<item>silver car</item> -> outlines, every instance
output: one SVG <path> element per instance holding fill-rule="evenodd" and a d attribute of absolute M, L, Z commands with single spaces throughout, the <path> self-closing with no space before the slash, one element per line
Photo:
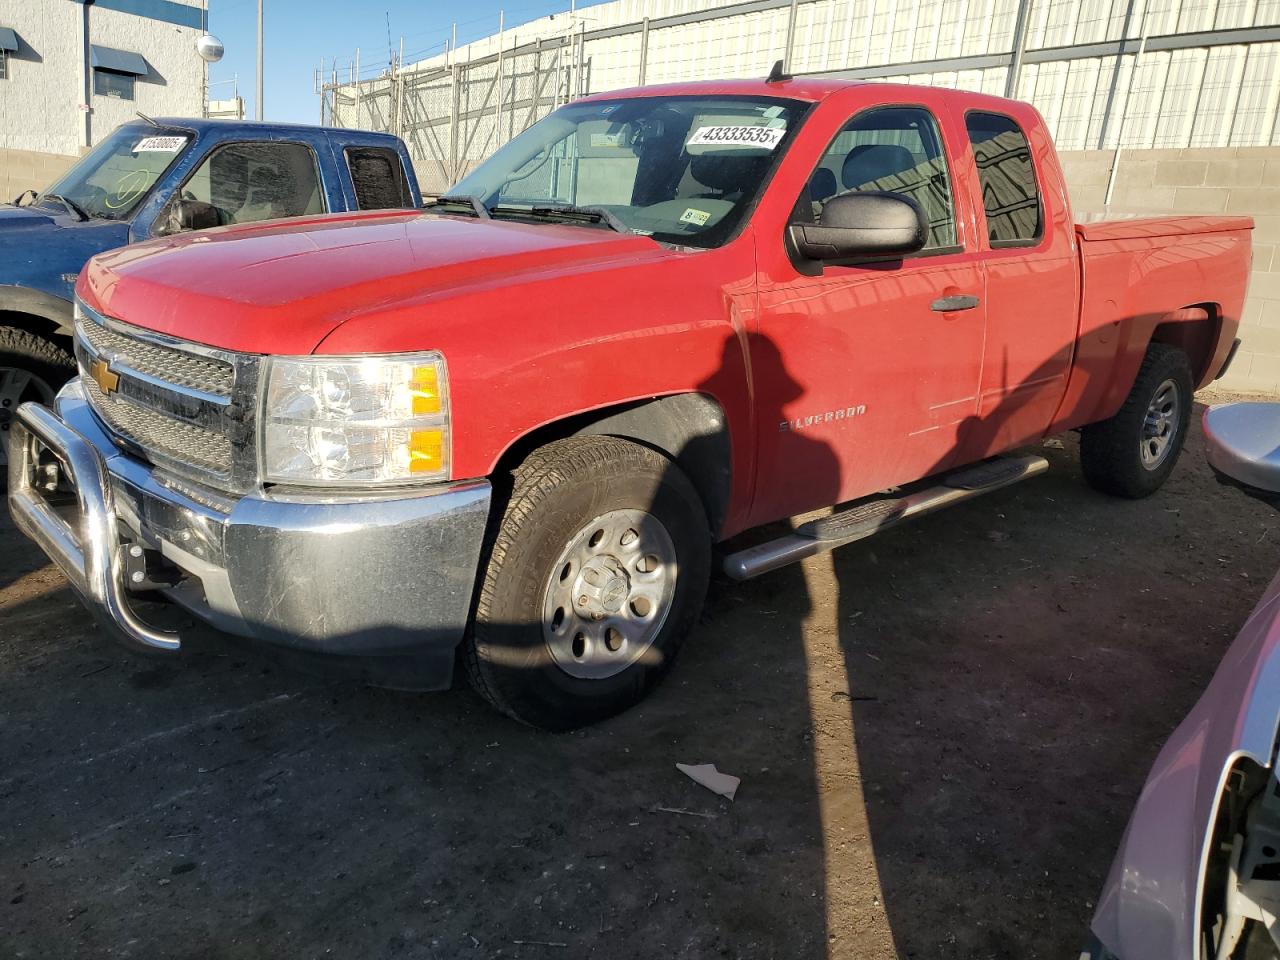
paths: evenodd
<path fill-rule="evenodd" d="M 1227 653 L 1202 697 L 1162 749 L 1144 786 L 1101 895 L 1082 960 L 1240 960 L 1280 956 L 1280 788 L 1275 761 L 1280 714 L 1280 578 L 1275 577 Z M 1221 480 L 1280 507 L 1280 403 L 1241 403 L 1210 408 L 1203 421 L 1208 460 Z"/>

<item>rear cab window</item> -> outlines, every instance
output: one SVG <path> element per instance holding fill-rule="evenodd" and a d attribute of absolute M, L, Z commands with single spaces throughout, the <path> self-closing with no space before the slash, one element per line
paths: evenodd
<path fill-rule="evenodd" d="M 345 148 L 344 153 L 354 188 L 358 210 L 369 210 L 407 208 L 413 206 L 412 194 L 398 152 L 384 147 L 357 146 Z"/>
<path fill-rule="evenodd" d="M 989 246 L 996 248 L 1037 245 L 1043 235 L 1043 210 L 1034 163 L 1026 136 L 1015 120 L 1002 114 L 975 111 L 966 114 L 965 123 L 980 182 Z"/>
<path fill-rule="evenodd" d="M 918 203 L 930 227 L 926 246 L 915 256 L 959 252 L 952 191 L 938 123 L 929 111 L 920 106 L 890 106 L 870 109 L 856 115 L 832 141 L 807 184 L 808 204 L 816 221 L 827 200 L 839 194 L 868 191 L 897 193 Z M 797 213 L 805 214 L 803 198 Z"/>

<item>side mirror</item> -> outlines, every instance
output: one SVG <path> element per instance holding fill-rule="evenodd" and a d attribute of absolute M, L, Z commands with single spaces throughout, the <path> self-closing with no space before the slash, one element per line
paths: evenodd
<path fill-rule="evenodd" d="M 797 252 L 806 259 L 820 261 L 840 261 L 897 258 L 924 248 L 928 234 L 928 225 L 919 204 L 901 194 L 868 191 L 837 195 L 827 199 L 817 224 L 793 223 L 789 226 L 790 238 Z"/>
<path fill-rule="evenodd" d="M 1215 406 L 1205 412 L 1202 424 L 1208 462 L 1222 482 L 1240 487 L 1253 496 L 1280 506 L 1280 402 L 1249 402 Z"/>
<path fill-rule="evenodd" d="M 221 219 L 217 208 L 209 203 L 192 199 L 178 198 L 171 205 L 163 234 L 168 234 L 205 229 L 221 225 Z"/>

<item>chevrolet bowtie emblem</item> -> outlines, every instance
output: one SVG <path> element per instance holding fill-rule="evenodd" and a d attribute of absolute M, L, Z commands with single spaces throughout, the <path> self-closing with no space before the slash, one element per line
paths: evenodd
<path fill-rule="evenodd" d="M 110 369 L 109 363 L 105 359 L 98 358 L 93 361 L 89 370 L 89 374 L 104 394 L 109 395 L 117 389 L 119 384 L 119 375 Z"/>

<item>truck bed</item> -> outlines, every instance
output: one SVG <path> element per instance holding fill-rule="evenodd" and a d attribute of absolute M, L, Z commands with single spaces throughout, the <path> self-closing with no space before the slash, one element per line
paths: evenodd
<path fill-rule="evenodd" d="M 1219 373 L 1231 349 L 1241 317 L 1251 263 L 1250 236 L 1254 223 L 1248 216 L 1131 216 L 1111 214 L 1099 218 L 1081 217 L 1075 227 L 1080 253 L 1082 284 L 1079 337 L 1067 391 L 1052 431 L 1070 429 L 1108 418 L 1118 411 L 1141 363 L 1148 344 L 1154 340 L 1180 346 L 1192 360 L 1197 389 L 1209 384 Z"/>

